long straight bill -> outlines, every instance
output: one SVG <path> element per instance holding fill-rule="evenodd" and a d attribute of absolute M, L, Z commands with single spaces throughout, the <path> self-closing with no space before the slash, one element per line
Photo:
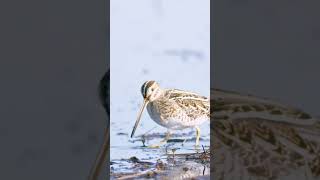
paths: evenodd
<path fill-rule="evenodd" d="M 138 117 L 133 128 L 133 130 L 131 134 L 131 138 L 132 138 L 140 121 L 142 113 L 148 102 L 148 100 L 144 99 L 143 105 L 142 106 L 139 112 Z"/>

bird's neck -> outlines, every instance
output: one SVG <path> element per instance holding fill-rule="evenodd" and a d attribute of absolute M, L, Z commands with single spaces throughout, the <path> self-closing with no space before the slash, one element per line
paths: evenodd
<path fill-rule="evenodd" d="M 155 93 L 154 93 L 152 98 L 150 98 L 150 102 L 152 102 L 159 99 L 160 98 L 164 96 L 165 92 L 166 91 L 160 88 L 159 87 Z"/>

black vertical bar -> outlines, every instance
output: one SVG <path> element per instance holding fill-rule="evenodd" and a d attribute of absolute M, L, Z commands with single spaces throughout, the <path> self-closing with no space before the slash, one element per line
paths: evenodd
<path fill-rule="evenodd" d="M 293 2 L 286 1 L 214 0 L 211 5 L 211 32 L 211 53 L 211 89 L 216 88 L 227 90 L 231 93 L 241 96 L 241 100 L 226 102 L 235 105 L 224 109 L 226 115 L 237 114 L 240 110 L 242 114 L 241 118 L 224 116 L 225 120 L 211 118 L 211 147 L 212 151 L 211 162 L 212 170 L 211 179 L 223 179 L 232 174 L 234 178 L 245 179 L 285 179 L 285 174 L 294 179 L 320 179 L 319 151 L 320 143 L 320 125 L 319 98 L 320 85 L 319 81 L 320 33 L 318 2 L 297 1 Z M 224 132 L 225 151 L 238 158 L 230 159 L 216 164 L 214 143 L 220 140 L 213 129 L 218 129 Z M 214 171 L 218 167 L 220 173 L 223 172 L 224 178 L 218 177 Z M 211 110 L 213 114 L 220 110 L 211 103 Z M 240 157 L 239 152 L 241 146 L 246 147 L 241 153 L 247 155 Z M 242 170 L 241 174 L 237 174 L 233 169 Z M 255 165 L 249 163 L 252 158 L 256 161 Z M 256 115 L 247 115 L 254 110 Z M 280 160 L 287 163 L 277 164 Z M 296 157 L 287 158 L 289 154 Z M 215 97 L 215 93 L 211 93 L 211 97 Z M 213 125 L 221 125 L 221 127 L 213 127 Z M 267 148 L 275 145 L 272 150 Z M 257 154 L 267 155 L 258 157 Z M 283 108 L 279 108 L 278 104 L 281 104 Z M 262 116 L 263 112 L 269 116 Z M 285 141 L 282 135 L 286 134 Z M 221 106 L 225 105 L 219 101 Z M 268 99 L 268 102 L 261 102 Z M 290 135 L 285 133 L 290 131 Z M 304 163 L 299 164 L 299 160 Z M 268 160 L 270 164 L 266 165 Z"/>
<path fill-rule="evenodd" d="M 106 35 L 105 37 L 106 41 L 105 54 L 107 65 L 108 66 L 106 71 L 99 83 L 98 91 L 101 105 L 104 107 L 107 117 L 106 122 L 106 126 L 104 127 L 104 131 L 103 140 L 100 147 L 99 151 L 92 167 L 89 175 L 88 180 L 92 180 L 103 179 L 109 178 L 110 174 L 110 17 L 110 0 L 105 0 L 105 19 L 106 23 L 105 26 L 105 30 Z"/>
<path fill-rule="evenodd" d="M 49 1 L 33 0 L 28 1 L 18 0 L 16 1 L 0 1 L 0 8 L 0 104 L 0 140 L 1 144 L 0 157 L 0 164 L 1 170 L 0 179 L 44 179 L 48 180 L 63 179 L 87 179 L 99 148 L 102 143 L 106 127 L 106 113 L 99 101 L 98 87 L 102 76 L 107 70 L 109 62 L 109 0 L 90 1 L 86 0 L 53 0 Z M 107 170 L 101 170 L 100 179 L 107 179 Z"/>

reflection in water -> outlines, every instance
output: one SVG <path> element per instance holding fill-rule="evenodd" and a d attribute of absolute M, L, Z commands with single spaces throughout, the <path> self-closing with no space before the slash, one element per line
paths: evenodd
<path fill-rule="evenodd" d="M 214 158 L 212 172 L 214 179 L 320 179 L 320 156 L 319 158 L 320 130 L 319 121 L 310 115 L 298 109 L 287 106 L 265 99 L 252 96 L 245 96 L 237 93 L 215 89 L 211 91 L 211 115 L 214 119 L 211 123 L 213 154 Z"/>

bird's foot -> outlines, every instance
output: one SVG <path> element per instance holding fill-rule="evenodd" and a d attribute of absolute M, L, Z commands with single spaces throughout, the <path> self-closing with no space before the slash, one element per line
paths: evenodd
<path fill-rule="evenodd" d="M 166 144 L 170 137 L 170 132 L 168 131 L 164 139 L 157 144 L 155 144 L 147 146 L 149 148 L 159 148 L 163 145 Z"/>
<path fill-rule="evenodd" d="M 149 148 L 159 148 L 163 145 L 167 143 L 167 141 L 161 141 L 160 143 L 147 146 Z"/>
<path fill-rule="evenodd" d="M 196 127 L 196 142 L 195 147 L 198 148 L 199 147 L 200 133 L 200 128 L 198 127 Z"/>
<path fill-rule="evenodd" d="M 185 146 L 184 145 L 187 140 L 187 139 L 186 137 L 183 141 L 181 146 Z"/>
<path fill-rule="evenodd" d="M 147 148 L 154 149 L 160 148 L 160 145 L 158 144 L 155 144 L 147 146 Z"/>

